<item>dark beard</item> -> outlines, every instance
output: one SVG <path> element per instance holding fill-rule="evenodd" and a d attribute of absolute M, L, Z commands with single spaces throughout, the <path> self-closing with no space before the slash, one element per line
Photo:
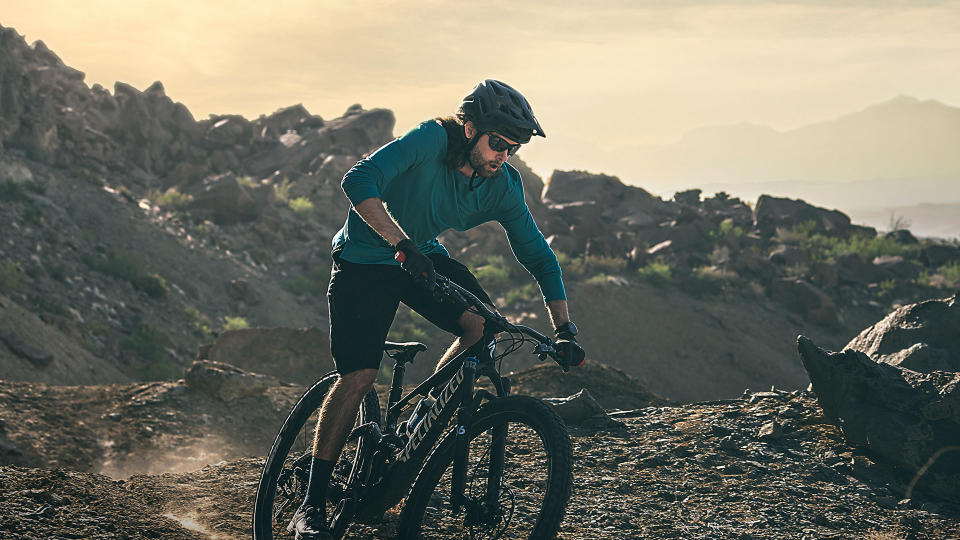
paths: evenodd
<path fill-rule="evenodd" d="M 469 157 L 469 163 L 476 173 L 477 176 L 488 178 L 496 176 L 500 174 L 500 168 L 498 167 L 495 171 L 491 172 L 486 167 L 494 162 L 484 160 L 480 151 L 475 145 L 471 151 Z"/>

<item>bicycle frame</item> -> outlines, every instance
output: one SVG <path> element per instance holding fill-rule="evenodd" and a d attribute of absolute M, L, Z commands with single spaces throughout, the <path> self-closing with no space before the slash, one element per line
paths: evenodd
<path fill-rule="evenodd" d="M 509 382 L 500 376 L 493 366 L 492 348 L 486 344 L 493 342 L 496 331 L 485 327 L 484 336 L 479 342 L 460 354 L 410 392 L 401 397 L 405 363 L 411 359 L 397 354 L 385 423 L 385 431 L 376 447 L 363 482 L 363 513 L 377 514 L 387 509 L 401 499 L 418 474 L 430 451 L 438 442 L 456 413 L 456 430 L 457 436 L 454 463 L 453 502 L 459 507 L 465 503 L 464 490 L 468 452 L 467 428 L 473 415 L 484 399 L 495 397 L 487 391 L 474 392 L 478 376 L 488 376 L 491 380 L 499 397 L 509 393 Z M 442 385 L 442 389 L 431 409 L 425 414 L 402 449 L 385 444 L 394 438 L 402 410 L 417 396 L 423 396 Z M 491 449 L 491 456 L 499 457 L 499 464 L 492 464 L 492 472 L 502 473 L 505 433 L 495 439 L 495 447 Z"/>
<path fill-rule="evenodd" d="M 445 288 L 444 295 L 468 309 L 472 307 L 485 319 L 482 338 L 452 360 L 406 395 L 401 397 L 405 363 L 412 360 L 413 354 L 401 353 L 394 355 L 396 363 L 385 420 L 386 433 L 376 424 L 357 427 L 355 431 L 365 430 L 363 436 L 375 435 L 378 439 L 371 441 L 374 451 L 355 464 L 350 476 L 355 501 L 363 502 L 360 513 L 372 516 L 381 514 L 402 499 L 420 471 L 429 453 L 437 443 L 456 412 L 451 502 L 456 512 L 467 506 L 469 519 L 478 502 L 470 500 L 464 493 L 469 453 L 469 426 L 474 413 L 478 410 L 484 399 L 495 399 L 493 395 L 483 389 L 475 393 L 475 384 L 479 376 L 489 376 L 499 398 L 509 394 L 509 380 L 502 377 L 495 368 L 493 354 L 496 335 L 503 331 L 525 334 L 539 343 L 534 352 L 542 358 L 549 356 L 558 361 L 551 340 L 531 328 L 513 324 L 489 309 L 473 294 L 445 278 L 438 276 L 438 287 Z M 423 396 L 442 385 L 444 389 L 407 442 L 400 448 L 402 441 L 396 434 L 400 414 L 415 396 Z M 491 440 L 487 503 L 492 507 L 499 500 L 505 453 L 506 426 L 494 428 Z M 569 368 L 561 363 L 565 372 Z"/>

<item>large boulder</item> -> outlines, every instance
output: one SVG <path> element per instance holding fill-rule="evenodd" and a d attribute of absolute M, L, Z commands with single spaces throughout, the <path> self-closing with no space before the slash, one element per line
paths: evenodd
<path fill-rule="evenodd" d="M 915 371 L 928 373 L 937 370 L 955 372 L 960 372 L 960 291 L 949 298 L 926 301 L 901 307 L 891 313 L 881 321 L 864 330 L 847 344 L 845 348 L 860 351 L 879 362 L 892 364 Z"/>
<path fill-rule="evenodd" d="M 272 201 L 275 196 L 273 186 L 263 186 L 249 187 L 240 183 L 232 172 L 217 176 L 208 177 L 199 188 L 190 193 L 192 199 L 188 206 L 190 213 L 201 219 L 209 219 L 219 224 L 225 224 L 255 220 Z"/>
<path fill-rule="evenodd" d="M 774 197 L 767 195 L 761 195 L 755 207 L 753 215 L 755 225 L 765 237 L 773 235 L 778 227 L 789 229 L 804 223 L 813 222 L 816 231 L 821 232 L 845 234 L 851 226 L 851 221 L 848 216 L 837 210 L 828 210 L 811 205 L 801 200 Z"/>
<path fill-rule="evenodd" d="M 201 392 L 226 402 L 231 402 L 241 398 L 259 396 L 269 387 L 277 384 L 276 379 L 260 374 L 247 372 L 236 367 L 225 363 L 208 361 L 195 361 L 185 373 L 185 382 L 188 388 Z"/>
<path fill-rule="evenodd" d="M 558 204 L 589 201 L 602 205 L 606 203 L 614 201 L 623 196 L 628 189 L 617 177 L 600 174 L 594 174 L 583 171 L 558 171 L 553 172 L 549 181 L 543 190 L 542 198 L 551 203 Z"/>
<path fill-rule="evenodd" d="M 960 373 L 948 372 L 918 373 L 898 366 L 876 362 L 861 351 L 849 349 L 836 353 L 819 348 L 808 338 L 799 336 L 798 347 L 802 362 L 809 375 L 813 389 L 826 417 L 840 428 L 846 440 L 853 445 L 868 448 L 873 452 L 904 468 L 919 481 L 916 485 L 938 496 L 960 502 L 960 382 Z"/>

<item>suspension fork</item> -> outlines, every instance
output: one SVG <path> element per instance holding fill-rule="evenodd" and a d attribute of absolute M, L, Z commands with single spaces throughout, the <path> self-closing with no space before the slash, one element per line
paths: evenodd
<path fill-rule="evenodd" d="M 467 467 L 469 463 L 469 429 L 473 415 L 478 405 L 473 396 L 475 384 L 478 377 L 477 371 L 480 364 L 486 369 L 490 369 L 493 358 L 494 344 L 496 332 L 485 324 L 483 338 L 468 349 L 462 368 L 464 375 L 463 383 L 460 388 L 460 407 L 458 411 L 454 449 L 453 475 L 451 485 L 451 505 L 456 513 L 466 504 L 480 501 L 468 501 L 465 494 Z M 491 468 L 488 480 L 488 501 L 492 492 L 492 503 L 498 501 L 503 467 L 506 429 L 502 428 L 495 428 L 492 446 L 490 450 Z M 494 483 L 497 487 L 490 489 L 489 483 Z"/>
<path fill-rule="evenodd" d="M 461 400 L 456 425 L 456 434 L 454 446 L 454 452 L 453 475 L 451 485 L 451 504 L 455 512 L 459 512 L 466 502 L 465 497 L 466 471 L 469 458 L 469 437 L 468 431 L 473 415 L 473 392 L 477 375 L 476 375 L 478 360 L 473 354 L 464 359 L 463 368 L 464 378 L 460 388 L 460 396 Z"/>

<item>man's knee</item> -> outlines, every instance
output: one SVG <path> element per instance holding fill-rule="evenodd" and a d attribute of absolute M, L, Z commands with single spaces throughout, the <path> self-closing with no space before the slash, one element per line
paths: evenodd
<path fill-rule="evenodd" d="M 377 369 L 362 369 L 342 375 L 338 384 L 341 391 L 362 396 L 372 389 L 378 373 Z"/>

